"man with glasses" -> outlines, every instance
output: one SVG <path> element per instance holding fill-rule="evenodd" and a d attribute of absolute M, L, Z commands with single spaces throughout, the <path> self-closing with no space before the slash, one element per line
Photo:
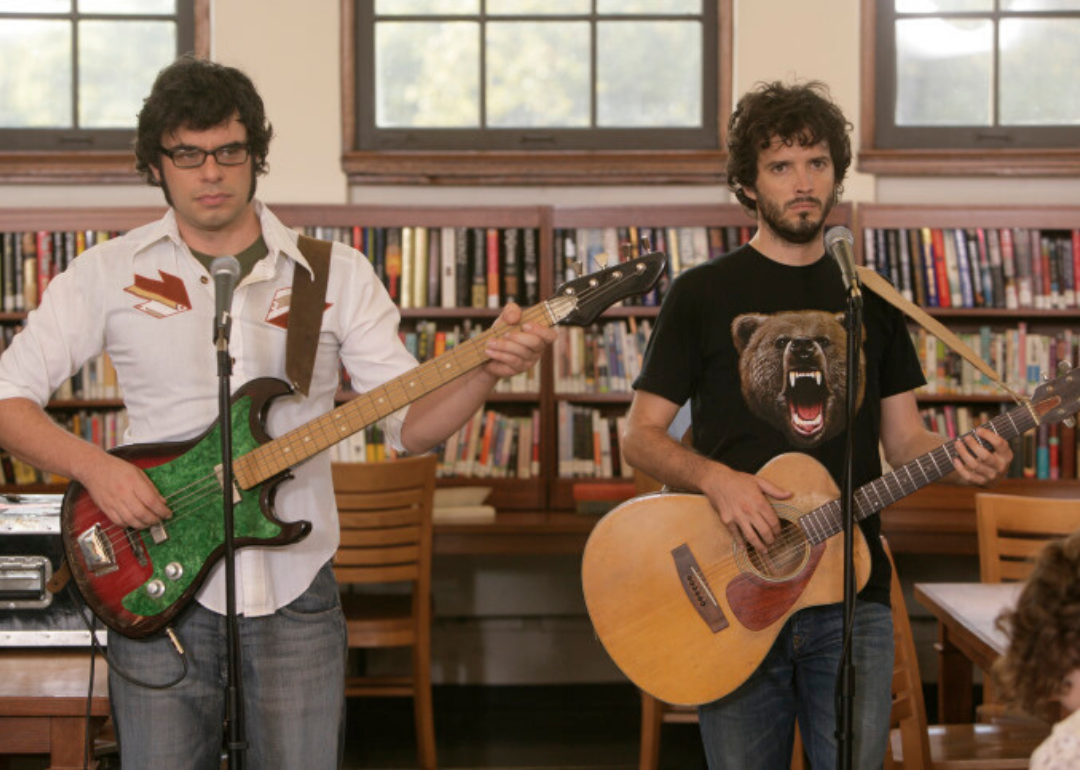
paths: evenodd
<path fill-rule="evenodd" d="M 210 339 L 215 301 L 208 265 L 216 256 L 235 255 L 242 267 L 232 306 L 233 377 L 239 384 L 262 376 L 285 379 L 286 329 L 280 311 L 288 302 L 295 275 L 313 272 L 291 231 L 254 197 L 257 176 L 265 172 L 271 128 L 253 83 L 239 70 L 185 56 L 160 72 L 139 116 L 135 150 L 138 171 L 163 191 L 170 208 L 162 219 L 90 249 L 50 284 L 40 307 L 0 361 L 0 445 L 35 466 L 80 481 L 102 512 L 117 525 L 142 530 L 170 517 L 170 507 L 143 471 L 56 427 L 41 410 L 53 390 L 104 349 L 115 363 L 130 420 L 124 443 L 158 443 L 195 438 L 218 418 L 216 354 Z M 284 548 L 239 549 L 236 578 L 248 761 L 253 768 L 331 768 L 340 763 L 344 714 L 345 628 L 330 560 L 336 550 L 339 531 L 328 458 L 324 453 L 293 468 L 294 479 L 278 487 L 276 510 L 280 519 L 312 521 L 309 537 Z M 150 689 L 117 676 L 119 668 L 143 682 L 164 683 L 183 673 L 172 644 L 163 634 L 135 641 L 109 630 L 110 694 L 125 768 L 217 768 L 220 760 L 227 663 L 223 566 L 219 561 L 195 599 L 173 622 L 189 659 L 189 670 L 174 688 Z M 399 314 L 362 253 L 335 243 L 329 257 L 329 278 L 310 390 L 276 400 L 266 419 L 270 435 L 279 436 L 332 410 L 342 361 L 357 389 L 365 392 L 417 366 L 397 337 Z M 427 451 L 459 428 L 483 403 L 498 379 L 531 368 L 555 332 L 526 323 L 520 331 L 488 344 L 489 362 L 385 419 L 386 440 L 413 453 Z M 509 305 L 496 323 L 513 324 L 521 319 L 520 307 Z"/>

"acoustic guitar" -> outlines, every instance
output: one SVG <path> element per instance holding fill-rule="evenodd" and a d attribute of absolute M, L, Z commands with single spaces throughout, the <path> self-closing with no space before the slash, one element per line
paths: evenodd
<path fill-rule="evenodd" d="M 737 689 L 759 667 L 787 619 L 801 608 L 840 602 L 843 596 L 843 534 L 839 490 L 825 467 L 807 455 L 792 453 L 775 457 L 756 474 L 794 493 L 790 499 L 770 501 L 781 523 L 781 532 L 766 553 L 759 553 L 731 535 L 704 495 L 660 492 L 635 498 L 611 510 L 594 528 L 584 550 L 582 577 L 585 600 L 594 629 L 611 658 L 629 679 L 654 697 L 673 704 L 696 705 L 713 701 Z M 855 517 L 859 521 L 952 472 L 957 441 L 950 441 L 855 491 Z M 1038 386 L 1030 402 L 1003 413 L 984 426 L 1009 440 L 1039 425 L 1065 421 L 1080 408 L 1080 368 Z M 870 556 L 862 532 L 856 528 L 854 548 L 857 585 L 863 587 L 869 578 Z"/>

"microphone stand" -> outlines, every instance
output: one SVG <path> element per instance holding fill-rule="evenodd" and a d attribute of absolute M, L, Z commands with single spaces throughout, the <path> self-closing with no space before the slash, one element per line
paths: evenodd
<path fill-rule="evenodd" d="M 854 445 L 853 440 L 859 382 L 859 368 L 862 319 L 862 296 L 858 283 L 852 280 L 848 292 L 847 319 L 847 372 L 845 453 L 841 507 L 843 527 L 844 553 L 843 637 L 840 669 L 838 673 L 838 692 L 839 708 L 837 712 L 838 766 L 841 770 L 851 770 L 853 758 L 853 707 L 855 687 L 855 675 L 852 652 L 853 629 L 856 592 L 856 578 L 854 568 L 854 495 L 853 472 Z"/>
<path fill-rule="evenodd" d="M 231 413 L 231 379 L 232 365 L 228 345 L 232 316 L 227 308 L 221 315 L 215 318 L 215 344 L 217 352 L 219 387 L 219 426 L 221 442 L 221 480 L 223 492 L 224 554 L 226 582 L 226 620 L 228 653 L 226 707 L 228 766 L 234 770 L 244 768 L 244 753 L 247 747 L 244 722 L 238 622 L 236 610 L 233 475 Z"/>

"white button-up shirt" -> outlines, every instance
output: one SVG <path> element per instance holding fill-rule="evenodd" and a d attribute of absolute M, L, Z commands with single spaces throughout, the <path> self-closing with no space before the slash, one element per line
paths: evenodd
<path fill-rule="evenodd" d="M 104 349 L 115 367 L 130 421 L 124 443 L 151 443 L 191 439 L 201 434 L 218 419 L 217 353 L 213 344 L 214 287 L 206 271 L 181 240 L 172 209 L 163 218 L 88 250 L 49 285 L 42 302 L 0 360 L 0 399 L 24 397 L 44 406 L 58 386 Z M 326 302 L 309 396 L 291 395 L 275 400 L 266 424 L 270 437 L 279 436 L 332 410 L 339 381 L 339 360 L 345 364 L 355 390 L 365 392 L 417 366 L 398 338 L 399 314 L 366 258 L 355 250 L 335 242 L 332 250 Z M 248 547 L 237 551 L 237 611 L 249 616 L 270 614 L 299 596 L 338 547 L 339 528 L 327 453 L 323 453 L 292 469 L 296 477 L 279 485 L 274 508 L 283 521 L 309 520 L 313 529 L 306 539 L 285 547 Z M 285 345 L 289 294 L 295 269 L 311 270 L 296 245 L 297 233 L 285 227 L 262 203 L 255 203 L 268 253 L 238 285 L 233 300 L 230 352 L 234 360 L 232 390 L 257 377 L 285 378 Z M 201 604 L 219 613 L 225 613 L 224 562 L 218 562 L 197 598 Z M 385 419 L 386 441 L 400 448 L 400 432 L 406 408 Z"/>

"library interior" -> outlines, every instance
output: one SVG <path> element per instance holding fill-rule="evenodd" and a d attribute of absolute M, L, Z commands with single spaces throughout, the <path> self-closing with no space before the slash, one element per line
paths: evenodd
<path fill-rule="evenodd" d="M 664 299 L 677 277 L 760 247 L 770 202 L 759 187 L 751 208 L 733 191 L 729 124 L 743 96 L 771 83 L 820 83 L 845 120 L 852 154 L 835 203 L 809 237 L 829 263 L 822 234 L 846 227 L 855 263 L 882 276 L 938 326 L 904 318 L 924 384 L 914 390 L 913 410 L 944 447 L 892 468 L 882 404 L 882 477 L 852 491 L 856 516 L 874 520 L 874 548 L 856 543 L 855 572 L 885 559 L 894 655 L 884 767 L 1045 768 L 1047 747 L 1080 722 L 1020 707 L 999 674 L 1015 655 L 1009 626 L 1044 566 L 1044 548 L 1080 529 L 1080 371 L 1080 90 L 1080 0 L 825 0 L 812 4 L 717 0 L 283 0 L 269 5 L 251 0 L 0 0 L 0 352 L 0 408 L 33 392 L 14 373 L 49 391 L 41 406 L 49 422 L 139 468 L 165 494 L 190 481 L 186 458 L 199 454 L 219 500 L 194 518 L 213 538 L 192 555 L 157 522 L 145 530 L 106 513 L 105 490 L 5 443 L 13 428 L 0 426 L 0 768 L 121 767 L 108 638 L 166 639 L 204 594 L 224 588 L 226 538 L 217 516 L 236 510 L 237 567 L 249 609 L 256 572 L 243 552 L 303 550 L 259 601 L 296 600 L 304 586 L 284 586 L 329 542 L 347 641 L 339 766 L 351 768 L 726 768 L 701 738 L 721 720 L 709 705 L 754 677 L 778 632 L 807 607 L 841 602 L 842 502 L 820 538 L 809 521 L 843 498 L 843 478 L 826 479 L 826 494 L 773 501 L 798 563 L 772 564 L 720 521 L 715 496 L 678 492 L 629 462 L 631 424 L 661 399 L 671 448 L 681 453 L 696 435 L 689 409 L 725 411 L 693 401 L 698 383 L 668 386 L 692 399 L 681 408 L 652 390 L 661 372 L 642 377 L 647 402 L 634 395 L 652 334 L 681 321 Z M 149 171 L 136 168 L 136 120 L 160 70 L 187 52 L 245 73 L 260 96 L 273 132 L 259 172 L 250 135 L 195 145 L 190 167 L 176 150 L 180 134 L 224 136 L 230 121 L 170 125 Z M 248 186 L 259 207 L 240 201 L 276 259 L 266 211 L 289 233 L 335 244 L 310 265 L 330 265 L 326 291 L 301 302 L 299 275 L 258 294 L 259 262 L 237 281 L 217 255 L 188 240 L 185 180 L 214 173 Z M 203 412 L 184 396 L 125 395 L 151 381 L 122 328 L 185 328 L 184 314 L 207 319 L 201 360 L 215 420 L 181 427 L 178 414 Z M 451 381 L 486 384 L 494 355 L 503 375 L 442 438 L 422 443 L 402 407 L 445 425 L 423 406 Z M 1012 458 L 992 484 L 943 483 L 959 447 L 982 425 L 1008 440 Z M 113 307 L 54 280 L 100 253 L 135 261 L 134 278 Z M 140 271 L 125 234 L 164 218 L 188 272 Z M 516 373 L 496 355 L 508 302 L 543 333 L 536 364 Z M 815 424 L 820 374 L 790 373 L 790 420 L 806 434 Z M 845 736 L 807 734 L 792 724 L 790 767 L 845 751 Z M 216 391 L 232 356 L 234 462 L 223 464 Z M 297 523 L 299 506 L 328 501 L 305 488 L 331 483 L 326 538 Z M 311 306 L 327 308 L 301 356 L 288 318 Z M 146 349 L 167 376 L 183 355 L 168 331 Z M 795 110 L 787 152 L 828 135 Z M 360 253 L 359 288 L 334 283 L 334 270 Z M 222 731 L 222 767 L 250 750 Z M 365 364 L 389 322 L 394 351 Z M 313 412 L 294 356 L 328 409 Z M 260 340 L 276 340 L 271 363 L 250 364 Z M 742 308 L 770 287 L 735 287 Z M 623 545 L 613 530 L 647 511 Z M 234 503 L 222 504 L 223 477 L 237 484 Z M 63 365 L 72 368 L 55 389 L 42 382 Z M 223 285 L 234 305 L 210 310 Z M 125 531 L 119 544 L 97 538 L 111 528 Z M 80 330 L 63 324 L 84 317 L 100 325 Z M 797 436 L 783 453 L 813 446 Z M 986 365 L 972 365 L 954 339 Z"/>

